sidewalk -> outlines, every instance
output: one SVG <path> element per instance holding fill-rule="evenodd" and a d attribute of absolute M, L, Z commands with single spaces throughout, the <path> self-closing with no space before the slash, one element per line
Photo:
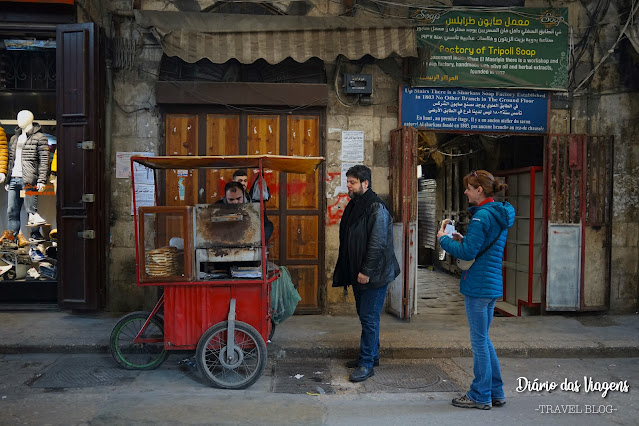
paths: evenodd
<path fill-rule="evenodd" d="M 517 317 L 495 317 L 491 330 L 492 340 L 500 356 L 509 357 L 639 357 L 639 315 L 612 316 L 595 314 Z M 73 314 L 62 311 L 34 312 L 14 312 L 0 312 L 0 354 L 56 352 L 54 353 L 105 353 L 109 351 L 109 339 L 112 328 L 119 318 L 105 314 Z M 395 358 L 422 358 L 471 356 L 467 323 L 464 315 L 416 314 L 410 322 L 405 322 L 388 315 L 383 315 L 380 336 L 382 357 Z M 360 328 L 357 316 L 298 316 L 290 318 L 278 326 L 268 348 L 270 357 L 311 357 L 354 358 L 358 352 Z"/>

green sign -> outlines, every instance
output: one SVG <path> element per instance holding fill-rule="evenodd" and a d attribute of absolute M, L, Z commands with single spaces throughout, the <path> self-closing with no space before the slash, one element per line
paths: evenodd
<path fill-rule="evenodd" d="M 417 38 L 418 46 L 426 47 L 429 52 L 428 72 L 425 76 L 413 79 L 413 86 L 435 87 L 500 88 L 524 88 L 550 90 L 566 90 L 568 83 L 568 9 L 514 8 L 506 10 L 475 10 L 425 9 L 415 10 L 412 15 L 417 24 Z"/>

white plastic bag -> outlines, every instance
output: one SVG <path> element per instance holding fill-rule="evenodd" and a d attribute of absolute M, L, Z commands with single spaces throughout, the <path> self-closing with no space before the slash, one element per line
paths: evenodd
<path fill-rule="evenodd" d="M 261 179 L 262 185 L 262 190 L 263 200 L 266 201 L 270 200 L 271 197 L 269 189 L 265 180 L 262 175 L 258 175 L 258 177 L 254 181 L 249 191 L 249 195 L 251 199 L 251 201 L 256 202 L 260 202 L 260 185 L 259 183 Z"/>

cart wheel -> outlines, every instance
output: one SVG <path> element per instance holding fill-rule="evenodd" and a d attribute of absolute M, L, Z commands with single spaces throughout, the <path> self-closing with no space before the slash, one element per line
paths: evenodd
<path fill-rule="evenodd" d="M 16 279 L 16 273 L 15 269 L 10 269 L 12 270 L 9 270 L 2 276 L 4 280 L 11 281 Z"/>
<path fill-rule="evenodd" d="M 261 376 L 266 366 L 267 352 L 266 346 L 260 334 L 250 325 L 239 321 L 235 322 L 235 348 L 236 361 L 230 364 L 226 361 L 228 321 L 224 321 L 213 326 L 206 331 L 199 341 L 196 353 L 196 363 L 201 374 L 215 387 L 230 389 L 244 389 L 255 383 Z"/>
<path fill-rule="evenodd" d="M 168 354 L 164 347 L 163 319 L 157 315 L 152 318 L 142 337 L 142 338 L 158 340 L 157 342 L 141 343 L 133 343 L 134 339 L 141 329 L 149 316 L 150 312 L 139 311 L 131 313 L 123 317 L 114 327 L 110 339 L 110 347 L 112 356 L 118 364 L 126 369 L 135 370 L 149 370 L 157 368 L 166 358 Z"/>

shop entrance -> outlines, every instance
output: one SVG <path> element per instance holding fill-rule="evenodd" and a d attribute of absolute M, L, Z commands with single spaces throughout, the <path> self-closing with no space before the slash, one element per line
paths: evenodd
<path fill-rule="evenodd" d="M 24 205 L 20 214 L 20 234 L 25 238 L 11 242 L 9 237 L 2 240 L 0 266 L 5 272 L 0 283 L 0 304 L 8 309 L 59 307 L 87 310 L 99 309 L 103 305 L 106 256 L 104 250 L 105 221 L 104 178 L 104 65 L 99 32 L 93 23 L 71 24 L 74 20 L 73 8 L 42 5 L 34 14 L 31 6 L 27 13 L 18 6 L 7 11 L 7 21 L 0 24 L 0 123 L 10 139 L 16 130 L 18 111 L 28 110 L 33 116 L 33 131 L 47 135 L 47 147 L 40 146 L 38 152 L 49 157 L 49 164 L 39 163 L 38 173 L 46 174 L 45 190 L 38 193 L 38 214 L 42 219 L 31 226 Z M 6 214 L 0 220 L 3 231 L 10 227 Z M 0 199 L 1 210 L 7 212 L 7 195 Z M 25 16 L 29 22 L 38 22 L 25 34 Z M 50 166 L 55 153 L 55 165 L 52 174 Z"/>
<path fill-rule="evenodd" d="M 506 194 L 499 194 L 498 199 L 509 201 L 516 209 L 516 228 L 509 230 L 504 266 L 505 285 L 504 298 L 500 308 L 508 313 L 517 308 L 516 300 L 523 299 L 532 301 L 529 309 L 538 309 L 541 293 L 541 252 L 544 136 L 466 134 L 419 131 L 419 150 L 421 169 L 418 192 L 419 226 L 419 268 L 435 268 L 459 277 L 461 272 L 455 263 L 455 259 L 440 249 L 436 241 L 437 230 L 444 217 L 453 219 L 458 230 L 464 235 L 469 222 L 468 202 L 463 193 L 463 177 L 473 170 L 485 169 L 502 178 L 510 185 Z M 458 305 L 456 298 L 437 298 L 437 287 L 426 288 L 423 280 L 417 280 L 418 293 L 417 311 L 424 310 L 426 304 L 432 308 L 441 300 L 442 308 L 452 300 L 454 305 Z M 528 299 L 529 287 L 532 283 L 533 298 Z M 534 257 L 531 264 L 529 254 L 530 246 Z"/>
<path fill-rule="evenodd" d="M 33 135 L 29 142 L 30 147 L 38 144 L 43 155 L 35 157 L 27 155 L 20 163 L 23 167 L 40 166 L 43 159 L 51 161 L 57 146 L 55 109 L 56 99 L 56 81 L 55 77 L 56 55 L 55 33 L 41 33 L 37 39 L 27 38 L 20 34 L 0 31 L 0 126 L 4 131 L 0 133 L 0 171 L 4 176 L 0 193 L 0 231 L 2 235 L 0 246 L 0 304 L 33 304 L 37 305 L 57 303 L 57 230 L 55 188 L 49 177 L 49 170 L 38 170 L 38 179 L 46 179 L 44 191 L 39 193 L 35 187 L 21 190 L 15 186 L 7 186 L 14 177 L 23 177 L 24 171 L 17 168 L 8 169 L 7 160 L 16 158 L 17 144 L 11 143 L 19 123 L 17 117 L 20 111 L 27 110 L 33 117 L 32 123 L 28 113 L 22 113 L 20 124 L 25 125 L 24 117 L 29 122 L 28 133 Z M 14 233 L 15 219 L 10 222 L 8 209 L 9 197 L 22 203 L 19 215 L 19 233 Z M 38 215 L 37 220 L 33 220 L 34 216 L 27 213 L 27 206 L 32 200 Z"/>

